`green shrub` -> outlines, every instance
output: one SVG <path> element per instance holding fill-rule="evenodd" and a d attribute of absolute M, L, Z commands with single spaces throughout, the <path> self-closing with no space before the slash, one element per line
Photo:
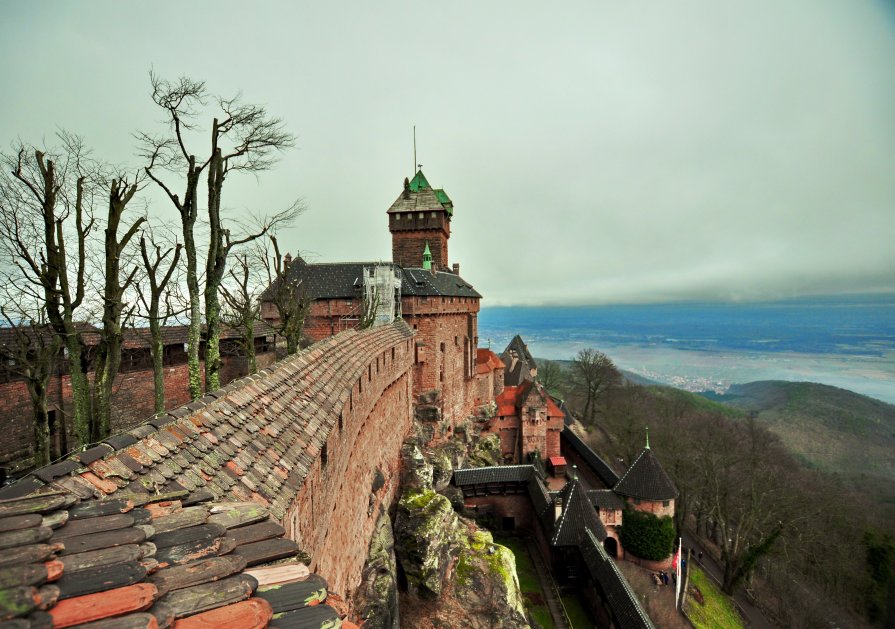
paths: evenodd
<path fill-rule="evenodd" d="M 643 559 L 654 560 L 663 560 L 672 553 L 675 536 L 675 530 L 672 518 L 668 516 L 658 517 L 652 514 L 631 509 L 625 509 L 623 516 L 623 525 L 621 529 L 621 539 L 624 549 Z"/>

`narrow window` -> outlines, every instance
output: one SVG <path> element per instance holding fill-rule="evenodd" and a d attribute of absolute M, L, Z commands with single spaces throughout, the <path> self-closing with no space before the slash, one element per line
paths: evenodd
<path fill-rule="evenodd" d="M 326 467 L 328 459 L 328 452 L 327 443 L 324 443 L 322 447 L 320 455 L 321 459 L 321 467 L 324 468 Z"/>

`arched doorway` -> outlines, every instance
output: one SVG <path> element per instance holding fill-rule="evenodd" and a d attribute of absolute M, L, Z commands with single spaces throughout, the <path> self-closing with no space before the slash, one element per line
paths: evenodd
<path fill-rule="evenodd" d="M 604 548 L 609 556 L 613 558 L 618 558 L 618 544 L 616 539 L 610 536 L 607 536 L 603 543 Z"/>

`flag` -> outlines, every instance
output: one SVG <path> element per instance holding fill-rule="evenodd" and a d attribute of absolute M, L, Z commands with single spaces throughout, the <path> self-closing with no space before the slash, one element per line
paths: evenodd
<path fill-rule="evenodd" d="M 679 542 L 678 547 L 673 559 L 673 566 L 676 576 L 676 581 L 675 604 L 677 608 L 680 600 L 681 583 L 682 581 L 681 566 L 682 538 L 679 538 Z"/>

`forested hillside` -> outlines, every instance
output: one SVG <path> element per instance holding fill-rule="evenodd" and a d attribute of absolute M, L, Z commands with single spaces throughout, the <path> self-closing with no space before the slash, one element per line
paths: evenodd
<path fill-rule="evenodd" d="M 801 422 L 801 432 L 825 432 L 826 438 L 835 441 L 841 435 L 882 442 L 887 438 L 885 409 L 866 397 L 852 406 L 843 402 L 851 399 L 828 387 L 747 387 L 768 409 L 762 412 L 752 404 L 733 405 L 668 387 L 634 385 L 615 374 L 602 373 L 607 386 L 593 387 L 594 372 L 575 360 L 562 370 L 555 388 L 574 409 L 584 409 L 590 391 L 598 391 L 590 414 L 578 413 L 587 427 L 592 448 L 623 470 L 644 446 L 647 426 L 652 449 L 679 489 L 675 523 L 697 534 L 716 549 L 716 556 L 725 567 L 726 590 L 745 587 L 756 594 L 760 606 L 784 627 L 824 626 L 831 621 L 841 626 L 861 627 L 866 622 L 882 624 L 887 613 L 888 592 L 895 568 L 895 522 L 874 492 L 855 492 L 853 484 L 796 455 L 796 446 L 759 415 L 772 409 L 781 418 L 785 408 Z M 837 421 L 840 403 L 850 411 Z"/>

